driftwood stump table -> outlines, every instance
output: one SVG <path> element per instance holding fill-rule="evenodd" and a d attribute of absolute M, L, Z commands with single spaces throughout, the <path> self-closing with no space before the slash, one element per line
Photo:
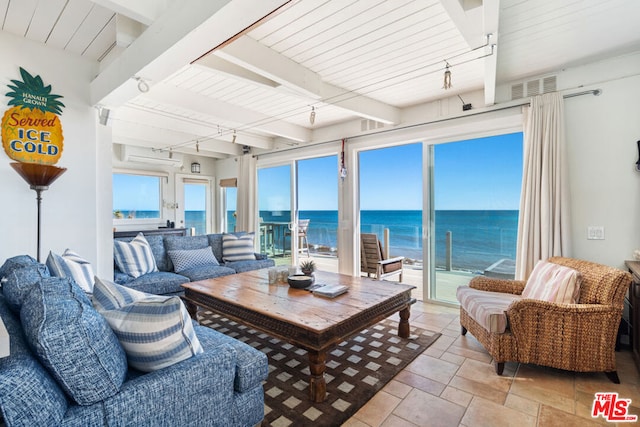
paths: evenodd
<path fill-rule="evenodd" d="M 415 286 L 325 272 L 315 272 L 316 284 L 345 285 L 350 289 L 347 293 L 331 299 L 318 296 L 307 290 L 290 288 L 288 284 L 268 284 L 268 269 L 264 269 L 184 284 L 185 292 L 184 300 L 191 315 L 195 319 L 198 306 L 208 309 L 297 346 L 308 351 L 310 375 L 310 400 L 321 403 L 326 397 L 326 384 L 324 375 L 328 351 L 350 336 L 398 312 L 400 317 L 398 335 L 407 339 L 410 334 L 409 321 L 410 305 L 416 301 L 410 295 Z"/>

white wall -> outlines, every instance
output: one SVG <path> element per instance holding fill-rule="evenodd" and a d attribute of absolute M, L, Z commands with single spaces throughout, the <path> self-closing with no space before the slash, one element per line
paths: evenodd
<path fill-rule="evenodd" d="M 599 262 L 622 268 L 626 259 L 632 259 L 633 250 L 640 248 L 640 172 L 635 171 L 635 162 L 639 159 L 636 141 L 640 140 L 640 75 L 597 84 L 604 92 L 599 96 L 586 96 L 564 100 L 567 132 L 567 152 L 570 181 L 573 256 Z M 605 240 L 587 240 L 587 228 L 589 226 L 605 226 Z"/>
<path fill-rule="evenodd" d="M 47 191 L 43 192 L 41 242 L 41 261 L 45 260 L 49 251 L 62 252 L 67 248 L 71 248 L 90 261 L 101 271 L 105 261 L 98 258 L 98 247 L 106 248 L 110 239 L 105 234 L 105 227 L 98 227 L 98 199 L 103 197 L 104 189 L 98 188 L 99 178 L 111 170 L 110 157 L 98 156 L 96 110 L 89 105 L 89 83 L 95 74 L 97 67 L 96 63 L 4 33 L 0 35 L 0 88 L 4 88 L 4 94 L 11 79 L 20 79 L 19 69 L 20 65 L 33 75 L 40 75 L 46 85 L 52 85 L 52 92 L 63 96 L 61 101 L 65 106 L 60 117 L 64 138 L 64 147 L 61 158 L 56 166 L 69 168 Z M 35 194 L 9 165 L 12 160 L 3 152 L 0 164 L 0 199 L 4 201 L 0 214 L 0 260 L 19 254 L 28 254 L 36 257 L 36 231 L 37 215 Z M 7 111 L 9 98 L 2 95 L 0 99 L 0 110 Z"/>

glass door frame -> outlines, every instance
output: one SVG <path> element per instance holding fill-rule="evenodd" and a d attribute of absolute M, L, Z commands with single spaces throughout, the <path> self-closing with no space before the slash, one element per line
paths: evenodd
<path fill-rule="evenodd" d="M 212 233 L 214 229 L 213 221 L 215 209 L 215 198 L 213 192 L 213 186 L 215 181 L 214 177 L 204 175 L 202 176 L 196 176 L 189 174 L 176 174 L 174 179 L 175 191 L 175 202 L 173 202 L 175 206 L 175 216 L 176 228 L 181 228 L 186 227 L 185 214 L 185 196 L 184 185 L 191 183 L 206 185 L 205 195 L 206 215 L 206 234 Z M 163 201 L 163 206 L 172 202 Z"/>
<path fill-rule="evenodd" d="M 287 227 L 291 233 L 290 236 L 291 260 L 290 265 L 298 265 L 298 237 L 296 225 L 298 221 L 297 196 L 297 160 L 293 159 L 287 161 L 267 162 L 257 165 L 257 176 L 259 173 L 260 169 L 265 169 L 289 166 L 289 185 L 290 207 L 290 221 Z M 255 214 L 258 223 L 259 222 L 260 212 L 260 206 L 258 201 Z M 260 191 L 260 184 L 258 179 L 257 193 Z M 286 241 L 282 243 L 286 246 Z"/>

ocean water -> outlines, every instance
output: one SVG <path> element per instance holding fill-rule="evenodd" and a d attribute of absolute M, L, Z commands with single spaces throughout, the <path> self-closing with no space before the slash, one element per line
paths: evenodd
<path fill-rule="evenodd" d="M 440 210 L 435 212 L 435 258 L 437 267 L 445 267 L 447 231 L 451 233 L 452 249 L 452 268 L 471 271 L 481 271 L 503 258 L 515 259 L 518 215 L 518 210 Z M 390 252 L 392 256 L 403 256 L 420 261 L 423 259 L 422 237 L 423 233 L 422 222 L 422 211 L 417 210 L 407 211 L 370 210 L 361 212 L 361 232 L 376 233 L 382 241 L 385 227 L 389 229 L 390 241 Z M 338 215 L 337 211 L 299 211 L 299 218 L 311 219 L 308 231 L 308 240 L 311 245 L 333 248 L 337 248 L 337 237 Z M 266 222 L 290 222 L 290 212 L 260 211 L 260 217 Z"/>
<path fill-rule="evenodd" d="M 447 231 L 451 233 L 452 249 L 452 268 L 471 271 L 481 271 L 503 258 L 515 259 L 518 216 L 518 210 L 440 210 L 435 212 L 435 258 L 437 267 L 443 267 L 445 263 Z M 382 241 L 385 227 L 389 229 L 390 237 L 390 251 L 392 256 L 404 256 L 419 261 L 423 259 L 422 236 L 422 211 L 406 211 L 370 210 L 361 212 L 361 232 L 376 233 Z M 299 211 L 299 217 L 309 219 L 308 240 L 310 244 L 325 249 L 337 250 L 338 211 Z M 205 230 L 205 213 L 201 211 L 185 211 L 186 227 L 196 227 L 196 234 L 203 234 Z M 290 213 L 286 211 L 260 211 L 260 217 L 266 222 L 290 222 Z M 137 211 L 134 216 L 138 218 L 157 218 L 160 213 L 151 211 Z M 232 210 L 227 215 L 230 231 L 236 223 Z M 122 211 L 125 217 L 130 213 Z"/>

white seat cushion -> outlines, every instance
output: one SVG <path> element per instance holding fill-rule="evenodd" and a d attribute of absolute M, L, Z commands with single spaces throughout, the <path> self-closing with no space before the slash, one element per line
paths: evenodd
<path fill-rule="evenodd" d="M 489 332 L 494 333 L 504 333 L 508 325 L 508 321 L 506 313 L 510 305 L 515 301 L 522 299 L 522 296 L 507 293 L 491 292 L 474 289 L 467 286 L 462 286 L 457 288 L 457 298 L 462 308 L 479 324 Z"/>
<path fill-rule="evenodd" d="M 535 266 L 528 280 L 522 293 L 522 297 L 556 303 L 575 304 L 579 298 L 581 279 L 581 275 L 577 270 L 567 267 L 545 261 L 539 261 Z"/>

